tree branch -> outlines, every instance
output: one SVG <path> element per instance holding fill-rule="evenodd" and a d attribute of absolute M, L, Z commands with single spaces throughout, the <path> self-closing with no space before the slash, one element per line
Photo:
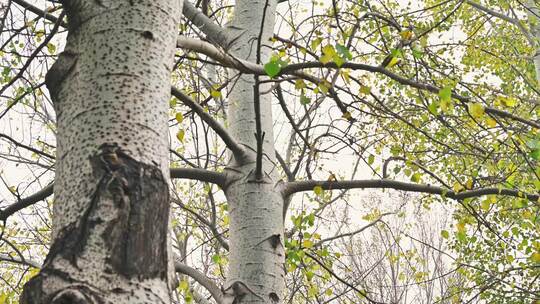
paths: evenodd
<path fill-rule="evenodd" d="M 230 39 L 226 29 L 223 28 L 215 23 L 201 11 L 195 7 L 192 3 L 187 0 L 184 0 L 183 7 L 183 15 L 189 20 L 207 36 L 208 40 L 222 47 L 222 48 L 227 49 L 230 43 L 229 39 Z"/>
<path fill-rule="evenodd" d="M 212 44 L 201 40 L 184 36 L 179 36 L 177 39 L 177 47 L 195 51 L 203 54 L 214 60 L 219 62 L 227 67 L 234 68 L 244 73 L 253 73 L 262 75 L 266 74 L 262 65 L 257 64 L 243 59 L 239 59 L 219 49 Z"/>
<path fill-rule="evenodd" d="M 56 158 L 52 155 L 42 151 L 18 142 L 19 141 L 17 141 L 9 136 L 4 134 L 0 134 L 0 138 L 4 138 L 9 141 L 13 143 L 14 145 L 18 146 L 42 156 L 46 157 L 52 160 L 53 160 Z"/>
<path fill-rule="evenodd" d="M 215 183 L 223 189 L 226 184 L 227 179 L 225 174 L 197 168 L 171 168 L 170 171 L 171 178 L 181 178 L 199 180 L 205 182 Z M 20 199 L 16 202 L 3 209 L 0 209 L 0 221 L 5 221 L 10 216 L 17 212 L 46 198 L 53 194 L 53 182 L 51 184 L 37 192 L 25 198 Z"/>
<path fill-rule="evenodd" d="M 209 43 L 190 38 L 180 37 L 177 42 L 177 46 L 187 49 L 193 50 L 204 54 L 228 67 L 236 69 L 243 73 L 251 73 L 264 75 L 266 74 L 262 65 L 258 65 L 254 63 L 238 59 L 218 49 Z M 437 94 L 441 89 L 433 85 L 422 83 L 403 77 L 388 70 L 383 67 L 350 62 L 346 62 L 339 68 L 346 68 L 354 70 L 360 70 L 382 74 L 399 83 L 414 88 L 431 92 Z M 292 64 L 285 67 L 280 71 L 279 75 L 293 75 L 317 84 L 321 82 L 318 79 L 303 72 L 300 70 L 311 68 L 338 68 L 336 64 L 332 62 L 324 64 L 317 61 Z M 508 112 L 491 107 L 484 107 L 485 113 L 514 120 L 535 128 L 540 129 L 540 123 L 520 117 Z M 452 92 L 452 98 L 456 99 L 465 103 L 470 103 L 473 99 Z M 336 99 L 337 95 L 331 87 L 329 92 L 332 98 Z M 338 103 L 340 110 L 345 111 L 342 104 Z"/>
<path fill-rule="evenodd" d="M 214 183 L 219 186 L 223 189 L 227 179 L 225 174 L 208 170 L 196 168 L 171 168 L 170 171 L 171 178 L 180 178 L 198 180 L 204 182 Z"/>
<path fill-rule="evenodd" d="M 513 18 L 498 12 L 482 5 L 474 1 L 470 0 L 465 0 L 465 2 L 473 7 L 479 11 L 483 12 L 489 15 L 500 19 L 516 26 L 520 30 L 527 40 L 532 47 L 536 46 L 534 35 L 521 24 L 519 19 Z"/>
<path fill-rule="evenodd" d="M 41 266 L 38 262 L 24 258 L 19 258 L 13 257 L 9 255 L 4 254 L 0 254 L 0 261 L 3 261 L 10 262 L 27 266 L 33 267 L 38 269 L 42 267 Z"/>
<path fill-rule="evenodd" d="M 51 14 L 46 11 L 39 8 L 23 0 L 13 0 L 11 1 L 15 3 L 27 10 L 35 14 L 40 17 L 43 17 L 48 20 L 54 23 L 58 22 L 58 17 L 55 16 Z M 65 28 L 67 27 L 67 22 L 66 24 L 63 20 L 60 24 L 60 25 Z"/>
<path fill-rule="evenodd" d="M 218 231 L 216 225 L 205 218 L 190 208 L 189 208 L 179 200 L 173 200 L 173 202 L 180 206 L 183 209 L 187 211 L 197 218 L 197 219 L 209 228 L 216 239 L 220 244 L 226 251 L 229 251 L 229 245 L 226 239 L 224 239 L 223 234 Z"/>
<path fill-rule="evenodd" d="M 388 215 L 395 214 L 394 212 L 387 212 L 389 213 L 384 213 L 380 215 L 377 219 L 362 227 L 355 231 L 350 232 L 337 235 L 324 239 L 321 240 L 313 244 L 313 248 L 317 248 L 321 246 L 322 244 L 338 239 L 350 236 L 353 236 L 360 233 L 382 221 L 383 217 Z"/>
<path fill-rule="evenodd" d="M 226 145 L 232 152 L 236 159 L 242 159 L 244 155 L 244 148 L 236 142 L 236 141 L 227 131 L 223 126 L 210 115 L 198 104 L 195 101 L 178 89 L 172 86 L 172 95 L 179 99 L 183 103 L 190 108 L 219 135 Z"/>
<path fill-rule="evenodd" d="M 222 293 L 220 288 L 212 281 L 201 272 L 196 269 L 186 265 L 178 261 L 174 262 L 176 272 L 186 275 L 192 278 L 209 291 L 209 292 L 217 303 L 219 304 L 223 303 L 222 298 Z"/>
<path fill-rule="evenodd" d="M 529 194 L 518 190 L 510 189 L 488 188 L 482 188 L 460 192 L 456 192 L 450 189 L 426 184 L 422 184 L 410 183 L 386 179 L 378 180 L 362 180 L 340 181 L 302 181 L 290 182 L 285 185 L 282 194 L 286 197 L 297 192 L 312 191 L 315 186 L 319 186 L 325 190 L 350 189 L 365 189 L 369 188 L 378 189 L 390 189 L 430 194 L 434 194 L 451 199 L 459 200 L 487 195 L 500 195 L 523 198 L 536 202 L 539 198 L 539 194 Z"/>
<path fill-rule="evenodd" d="M 53 184 L 51 184 L 42 189 L 34 194 L 29 196 L 25 198 L 20 199 L 16 202 L 3 209 L 0 209 L 0 221 L 5 221 L 8 217 L 17 212 L 46 198 L 51 195 L 52 195 L 53 191 Z"/>

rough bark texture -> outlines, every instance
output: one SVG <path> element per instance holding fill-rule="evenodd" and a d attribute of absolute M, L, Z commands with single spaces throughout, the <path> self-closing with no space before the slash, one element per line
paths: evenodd
<path fill-rule="evenodd" d="M 46 83 L 53 99 L 57 118 L 57 159 L 53 224 L 53 241 L 40 274 L 28 282 L 21 297 L 21 303 L 169 303 L 171 267 L 167 235 L 169 210 L 168 183 L 169 178 L 168 163 L 167 121 L 168 101 L 170 97 L 170 73 L 182 1 L 172 0 L 103 0 L 87 1 L 67 0 L 63 2 L 69 20 L 69 32 L 66 47 L 47 75 Z"/>
<path fill-rule="evenodd" d="M 284 289 L 284 269 L 283 224 L 282 220 L 283 199 L 280 193 L 280 183 L 276 168 L 273 135 L 273 127 L 270 86 L 261 84 L 260 93 L 261 130 L 265 133 L 263 146 L 262 179 L 258 181 L 255 176 L 255 164 L 257 145 L 255 134 L 256 130 L 254 103 L 255 98 L 254 89 L 255 82 L 253 75 L 243 75 L 234 83 L 229 99 L 229 130 L 236 140 L 246 147 L 246 156 L 242 159 L 235 159 L 228 168 L 234 180 L 226 189 L 230 215 L 230 263 L 227 283 L 224 288 L 226 301 L 237 303 L 277 303 L 282 301 Z M 235 16 L 230 27 L 232 43 L 229 52 L 238 57 L 255 63 L 257 54 L 257 42 L 263 26 L 261 40 L 261 62 L 268 62 L 270 52 L 269 43 L 273 32 L 276 0 L 240 0 L 236 2 Z"/>

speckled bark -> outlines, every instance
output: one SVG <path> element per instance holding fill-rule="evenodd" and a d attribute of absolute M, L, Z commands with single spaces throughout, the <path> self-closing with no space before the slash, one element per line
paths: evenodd
<path fill-rule="evenodd" d="M 171 267 L 167 235 L 169 207 L 168 186 L 169 175 L 168 166 L 167 114 L 170 91 L 170 74 L 182 2 L 175 0 L 64 0 L 63 4 L 69 19 L 69 32 L 66 48 L 47 74 L 46 83 L 53 99 L 57 118 L 57 159 L 53 224 L 53 241 L 41 272 L 27 284 L 21 297 L 21 303 L 169 303 Z"/>
<path fill-rule="evenodd" d="M 255 179 L 256 132 L 254 104 L 254 77 L 250 75 L 243 75 L 235 82 L 229 97 L 229 130 L 234 137 L 246 147 L 247 155 L 246 159 L 233 161 L 229 168 L 230 174 L 236 178 L 226 189 L 230 215 L 230 261 L 228 279 L 226 286 L 226 298 L 233 299 L 238 303 L 281 303 L 284 289 L 284 273 L 283 223 L 282 219 L 283 199 L 280 193 L 280 181 L 276 171 L 273 135 L 273 125 L 270 87 L 266 84 L 260 87 L 261 129 L 265 134 L 263 148 L 263 177 L 261 181 Z M 235 15 L 231 28 L 234 41 L 229 51 L 239 58 L 256 62 L 257 40 L 263 26 L 261 57 L 261 63 L 267 62 L 271 53 L 270 42 L 273 33 L 276 1 L 272 0 L 240 0 L 236 2 Z"/>

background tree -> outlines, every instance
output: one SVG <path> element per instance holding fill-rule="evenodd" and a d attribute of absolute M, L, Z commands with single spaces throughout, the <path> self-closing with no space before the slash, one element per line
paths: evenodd
<path fill-rule="evenodd" d="M 536 104 L 538 85 L 534 65 L 537 50 L 535 2 L 424 1 L 407 4 L 396 1 L 364 2 L 360 1 L 298 2 L 251 1 L 183 3 L 183 20 L 178 23 L 177 2 L 112 1 L 47 3 L 11 0 L 2 14 L 2 98 L 7 99 L 2 114 L 5 199 L 0 217 L 4 221 L 1 245 L 3 300 L 15 302 L 23 282 L 34 276 L 22 299 L 36 299 L 37 282 L 54 278 L 47 269 L 59 268 L 76 282 L 51 283 L 54 287 L 42 298 L 125 301 L 130 291 L 143 293 L 139 301 L 165 301 L 169 292 L 176 301 L 207 303 L 335 302 L 354 303 L 472 302 L 480 299 L 492 303 L 531 303 L 539 299 L 538 161 L 540 153 Z M 166 236 L 163 199 L 172 204 L 172 247 L 179 280 L 175 290 L 167 291 L 167 267 L 163 261 Z M 141 200 L 152 207 L 130 215 L 124 204 Z M 149 172 L 150 190 L 132 178 L 139 171 Z M 93 285 L 77 274 L 90 270 L 104 282 Z M 164 67 L 175 43 L 177 47 L 172 74 Z M 348 189 L 370 189 L 374 200 Z M 386 188 L 417 193 L 403 198 Z M 169 132 L 165 128 L 165 115 L 169 90 Z M 170 171 L 172 179 L 169 198 L 164 189 Z M 119 282 L 108 286 L 107 276 L 118 277 Z M 56 54 L 64 44 L 66 26 L 68 33 L 63 55 Z M 35 276 L 44 259 L 43 272 Z M 41 90 L 46 79 L 49 92 Z M 54 177 L 54 205 L 51 197 Z"/>

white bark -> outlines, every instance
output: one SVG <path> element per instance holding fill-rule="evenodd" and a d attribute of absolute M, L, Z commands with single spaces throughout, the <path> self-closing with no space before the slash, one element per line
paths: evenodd
<path fill-rule="evenodd" d="M 535 51 L 533 58 L 533 62 L 535 67 L 537 86 L 540 85 L 540 10 L 538 6 L 534 0 L 527 1 L 529 22 L 530 30 L 533 36 L 533 40 L 532 45 Z"/>
<path fill-rule="evenodd" d="M 256 127 L 254 104 L 254 87 L 255 81 L 253 75 L 243 75 L 232 85 L 229 101 L 228 115 L 229 123 L 229 131 L 236 141 L 245 146 L 245 157 L 233 159 L 228 169 L 234 179 L 225 189 L 229 205 L 230 219 L 230 244 L 229 269 L 224 299 L 225 303 L 273 303 L 282 302 L 284 289 L 284 273 L 283 223 L 282 218 L 283 198 L 280 192 L 280 183 L 275 164 L 271 94 L 267 85 L 261 85 L 260 98 L 261 130 L 265 133 L 263 148 L 264 155 L 262 164 L 263 176 L 261 181 L 255 178 L 255 163 L 257 144 L 255 135 Z M 241 0 L 236 2 L 235 15 L 229 27 L 232 41 L 229 51 L 234 57 L 250 62 L 256 62 L 257 50 L 257 42 L 263 26 L 261 40 L 261 63 L 267 62 L 270 55 L 269 46 L 274 24 L 276 0 L 261 0 L 253 1 Z"/>
<path fill-rule="evenodd" d="M 170 74 L 182 2 L 175 0 L 114 1 L 110 0 L 67 0 L 63 1 L 69 20 L 67 46 L 47 75 L 46 82 L 53 99 L 58 121 L 57 154 L 53 224 L 53 241 L 41 273 L 27 284 L 20 303 L 169 303 L 172 265 L 168 248 L 168 169 L 167 114 L 170 95 Z"/>

